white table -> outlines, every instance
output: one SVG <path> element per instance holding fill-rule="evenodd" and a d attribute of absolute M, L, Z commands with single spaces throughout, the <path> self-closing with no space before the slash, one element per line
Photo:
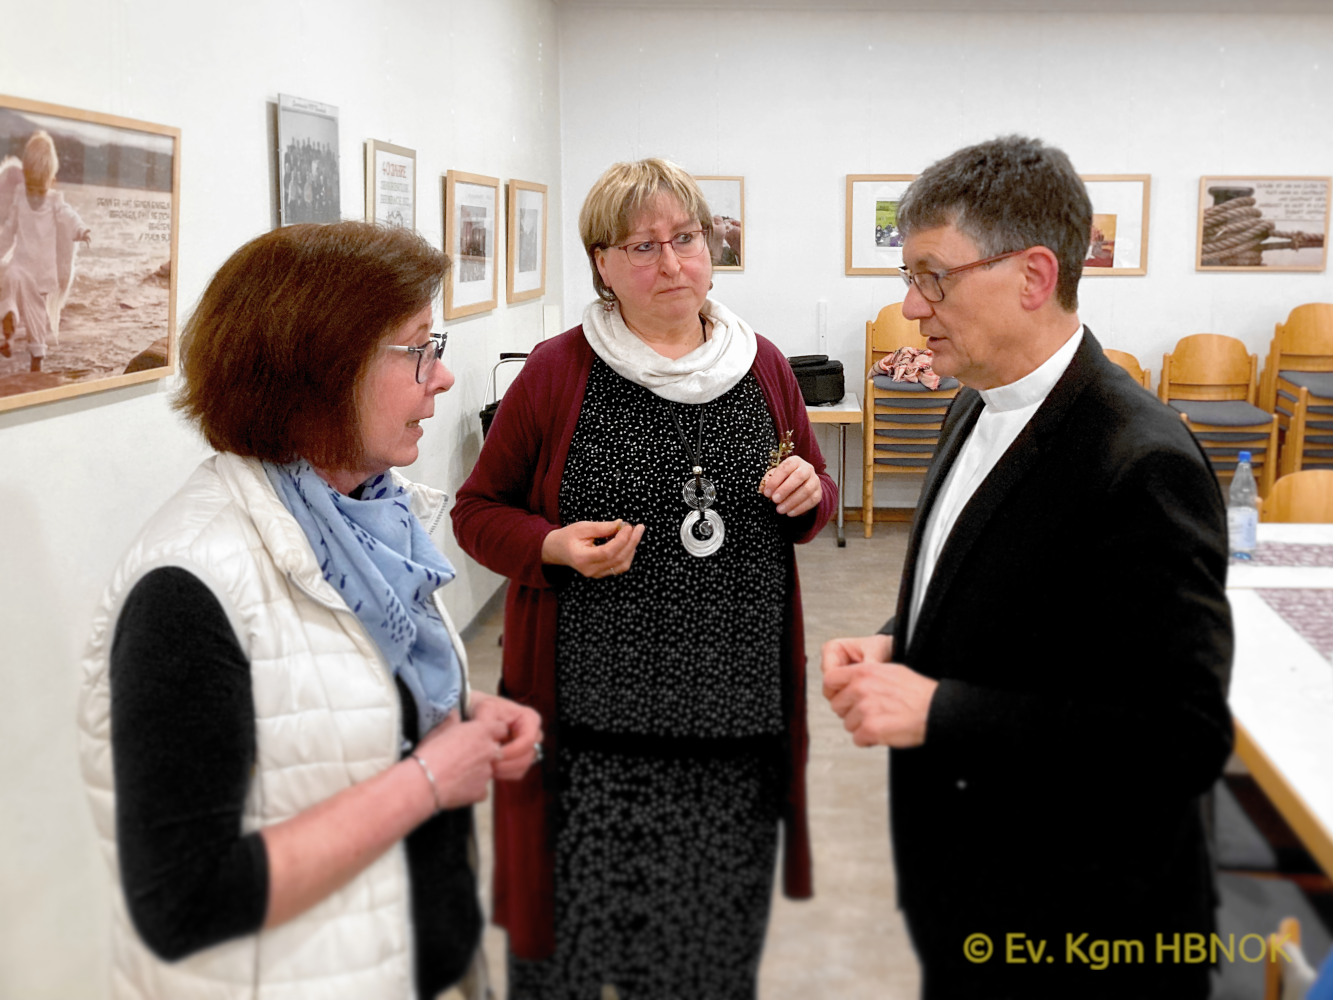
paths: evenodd
<path fill-rule="evenodd" d="M 849 424 L 860 424 L 862 420 L 862 410 L 858 395 L 848 392 L 841 400 L 834 404 L 806 407 L 810 423 L 822 423 L 837 424 L 839 429 L 839 442 L 837 526 L 836 531 L 838 547 L 845 547 L 846 543 L 844 529 L 844 487 L 846 456 L 846 429 Z"/>
<path fill-rule="evenodd" d="M 1333 874 L 1333 664 L 1262 598 L 1261 589 L 1333 589 L 1333 568 L 1233 565 L 1229 569 L 1227 590 L 1233 616 L 1236 648 L 1229 701 L 1236 724 L 1236 753 L 1327 875 Z M 1333 546 L 1333 525 L 1259 524 L 1258 541 Z"/>

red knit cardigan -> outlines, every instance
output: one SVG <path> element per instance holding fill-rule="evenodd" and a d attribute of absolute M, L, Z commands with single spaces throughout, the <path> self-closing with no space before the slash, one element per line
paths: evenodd
<path fill-rule="evenodd" d="M 556 724 L 555 660 L 558 589 L 566 569 L 542 565 L 541 550 L 545 535 L 562 524 L 557 503 L 565 463 L 594 356 L 580 326 L 537 346 L 504 396 L 472 474 L 460 490 L 451 516 L 455 535 L 462 549 L 483 565 L 511 579 L 505 605 L 502 694 L 541 713 L 548 761 L 559 751 L 559 733 Z M 796 453 L 811 463 L 819 474 L 823 498 L 816 509 L 786 521 L 788 601 L 782 647 L 785 661 L 784 695 L 790 750 L 787 793 L 783 811 L 784 893 L 791 898 L 810 898 L 812 887 L 805 786 L 807 746 L 804 633 L 793 543 L 813 539 L 836 509 L 837 492 L 812 433 L 798 385 L 784 356 L 761 336 L 753 368 L 778 433 L 792 430 Z M 522 780 L 495 784 L 493 920 L 508 931 L 511 953 L 526 960 L 548 957 L 554 949 L 553 906 L 554 839 L 550 819 L 553 794 L 541 766 L 534 766 Z"/>

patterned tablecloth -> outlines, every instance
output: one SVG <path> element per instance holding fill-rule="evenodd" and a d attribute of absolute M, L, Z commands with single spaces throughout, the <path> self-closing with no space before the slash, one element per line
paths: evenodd
<path fill-rule="evenodd" d="M 1333 661 L 1333 590 L 1323 589 L 1260 589 L 1255 592 L 1289 625 L 1312 647 L 1328 660 Z"/>
<path fill-rule="evenodd" d="M 1260 541 L 1257 546 L 1250 560 L 1231 560 L 1235 564 L 1244 564 L 1256 566 L 1333 568 L 1333 545 L 1297 543 L 1269 542 Z"/>
<path fill-rule="evenodd" d="M 1274 589 L 1262 588 L 1256 590 L 1260 597 L 1311 646 L 1327 659 L 1333 662 L 1333 589 Z M 1249 560 L 1232 560 L 1233 565 L 1304 568 L 1333 568 L 1333 545 L 1326 544 L 1260 541 Z"/>

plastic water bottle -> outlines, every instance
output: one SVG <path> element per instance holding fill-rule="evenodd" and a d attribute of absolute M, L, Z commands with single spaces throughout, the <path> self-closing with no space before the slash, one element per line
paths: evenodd
<path fill-rule="evenodd" d="M 1258 492 L 1251 465 L 1251 452 L 1241 451 L 1236 469 L 1230 486 L 1227 515 L 1229 548 L 1233 558 L 1247 560 L 1251 558 L 1256 542 L 1258 514 L 1257 508 Z"/>

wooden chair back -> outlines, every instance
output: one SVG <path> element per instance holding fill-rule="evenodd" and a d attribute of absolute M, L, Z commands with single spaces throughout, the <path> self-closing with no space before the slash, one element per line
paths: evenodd
<path fill-rule="evenodd" d="M 1280 477 L 1276 482 L 1261 505 L 1259 518 L 1264 522 L 1289 523 L 1333 523 L 1333 470 L 1307 470 Z"/>
<path fill-rule="evenodd" d="M 920 332 L 919 321 L 906 319 L 903 315 L 901 302 L 888 304 L 881 309 L 874 321 L 866 321 L 866 351 L 865 370 L 868 377 L 871 365 L 880 358 L 894 352 L 902 347 L 927 348 L 927 340 Z"/>
<path fill-rule="evenodd" d="M 1270 412 L 1276 408 L 1277 374 L 1281 369 L 1311 372 L 1333 371 L 1333 303 L 1308 303 L 1293 308 L 1285 323 L 1277 323 L 1263 371 L 1259 405 Z"/>
<path fill-rule="evenodd" d="M 1136 357 L 1129 353 L 1111 349 L 1104 349 L 1104 353 L 1108 359 L 1125 370 L 1141 385 L 1147 389 L 1151 388 L 1151 376 L 1149 372 L 1141 367 Z"/>
<path fill-rule="evenodd" d="M 1250 355 L 1241 341 L 1232 337 L 1213 334 L 1196 334 L 1180 339 L 1173 352 L 1164 355 L 1158 393 L 1163 402 L 1173 399 L 1216 400 L 1242 400 L 1252 404 L 1256 403 L 1258 379 L 1257 355 Z"/>

